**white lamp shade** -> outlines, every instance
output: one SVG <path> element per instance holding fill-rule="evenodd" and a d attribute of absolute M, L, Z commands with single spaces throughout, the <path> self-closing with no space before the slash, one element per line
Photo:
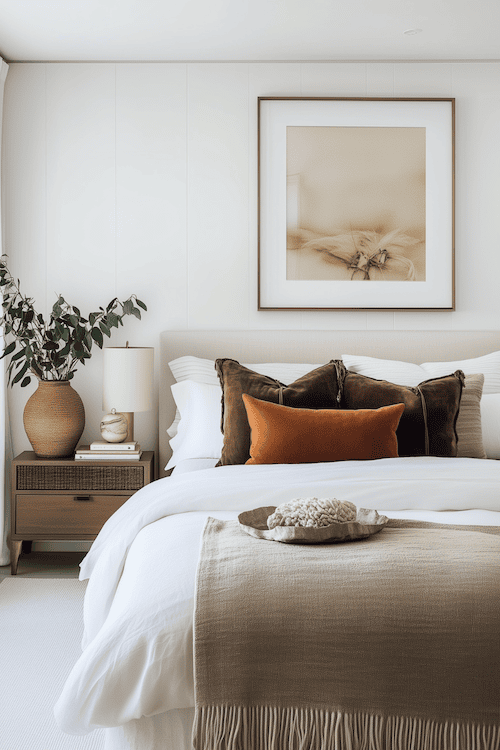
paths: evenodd
<path fill-rule="evenodd" d="M 114 409 L 119 412 L 134 412 L 147 411 L 152 408 L 154 361 L 154 349 L 147 347 L 110 347 L 104 349 L 103 392 L 103 409 L 108 412 Z"/>

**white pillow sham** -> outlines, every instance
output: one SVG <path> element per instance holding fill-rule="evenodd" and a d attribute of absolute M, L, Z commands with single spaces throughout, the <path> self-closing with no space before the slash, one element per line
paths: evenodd
<path fill-rule="evenodd" d="M 374 378 L 386 380 L 400 385 L 415 386 L 424 380 L 449 374 L 460 369 L 467 375 L 481 373 L 485 375 L 483 394 L 500 393 L 500 350 L 480 357 L 447 362 L 427 362 L 420 365 L 402 361 L 380 359 L 371 357 L 343 354 L 342 358 L 347 368 L 355 372 Z"/>
<path fill-rule="evenodd" d="M 221 409 L 221 389 L 219 385 L 212 385 L 185 380 L 171 386 L 172 393 L 181 418 L 178 424 L 177 432 L 170 442 L 173 453 L 165 468 L 170 469 L 182 461 L 200 458 L 220 458 L 223 444 L 223 436 L 220 429 Z"/>
<path fill-rule="evenodd" d="M 215 361 L 194 356 L 186 355 L 168 363 L 173 376 L 178 383 L 187 380 L 203 384 L 220 387 L 218 376 L 215 369 Z M 259 363 L 257 364 L 245 364 L 244 366 L 260 374 L 264 374 L 276 379 L 288 385 L 317 367 L 322 366 L 317 364 L 275 363 Z M 180 416 L 178 408 L 174 420 L 167 430 L 169 437 L 173 438 L 177 433 Z"/>

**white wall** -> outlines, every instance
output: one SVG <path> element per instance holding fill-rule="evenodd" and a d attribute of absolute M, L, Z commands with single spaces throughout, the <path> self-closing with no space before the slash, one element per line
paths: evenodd
<path fill-rule="evenodd" d="M 181 63 L 19 64 L 10 65 L 5 92 L 3 183 L 6 252 L 24 290 L 45 313 L 60 293 L 87 313 L 117 296 L 123 299 L 135 292 L 149 307 L 141 322 L 131 319 L 108 343 L 157 346 L 160 330 L 230 328 L 259 329 L 499 329 L 498 280 L 500 276 L 500 237 L 498 217 L 500 202 L 500 63 Z M 257 97 L 267 95 L 456 97 L 456 312 L 257 312 Z M 84 441 L 95 439 L 101 414 L 101 353 L 97 348 L 91 361 L 78 372 L 73 384 L 84 400 L 87 417 Z M 16 386 L 10 397 L 15 452 L 30 448 L 22 426 L 22 409 L 33 387 L 23 390 Z M 155 413 L 136 414 L 136 435 L 145 449 L 155 447 L 157 429 Z"/>

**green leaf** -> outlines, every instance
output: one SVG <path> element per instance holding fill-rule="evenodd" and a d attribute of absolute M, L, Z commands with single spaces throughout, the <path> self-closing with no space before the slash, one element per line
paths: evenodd
<path fill-rule="evenodd" d="M 99 324 L 99 326 L 102 332 L 108 337 L 112 336 L 111 335 L 111 331 L 109 327 L 108 327 L 101 321 Z"/>
<path fill-rule="evenodd" d="M 42 371 L 40 367 L 36 361 L 32 359 L 30 365 L 37 375 L 41 377 L 42 373 Z"/>
<path fill-rule="evenodd" d="M 115 297 L 114 299 L 110 301 L 106 308 L 106 312 L 108 312 L 113 309 L 118 301 L 119 300 Z"/>
<path fill-rule="evenodd" d="M 29 365 L 30 364 L 26 362 L 24 365 L 14 378 L 12 382 L 14 384 L 20 381 L 23 377 L 28 369 Z"/>
<path fill-rule="evenodd" d="M 144 302 L 136 298 L 136 304 L 144 310 L 147 311 L 147 307 Z"/>
<path fill-rule="evenodd" d="M 29 356 L 29 353 L 26 351 L 28 347 L 20 349 L 16 354 L 12 355 L 11 361 L 15 361 L 25 356 Z"/>
<path fill-rule="evenodd" d="M 119 322 L 119 316 L 112 312 L 110 312 L 106 317 L 106 322 L 109 326 L 110 327 L 114 327 L 118 328 Z"/>
<path fill-rule="evenodd" d="M 140 310 L 136 307 L 134 306 L 132 309 L 132 313 L 136 318 L 141 319 L 141 315 Z"/>
<path fill-rule="evenodd" d="M 11 342 L 6 348 L 3 353 L 2 358 L 9 355 L 10 354 L 15 350 L 17 343 L 18 342 Z"/>
<path fill-rule="evenodd" d="M 27 386 L 31 381 L 31 377 L 30 376 L 26 376 L 22 381 L 20 385 L 23 387 Z"/>
<path fill-rule="evenodd" d="M 94 327 L 91 332 L 92 339 L 98 344 L 99 348 L 101 348 L 102 350 L 103 344 L 103 336 L 101 331 L 98 327 Z"/>

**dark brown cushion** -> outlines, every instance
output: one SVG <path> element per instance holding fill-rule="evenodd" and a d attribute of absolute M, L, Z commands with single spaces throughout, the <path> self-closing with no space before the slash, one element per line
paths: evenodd
<path fill-rule="evenodd" d="M 221 428 L 224 436 L 221 458 L 217 465 L 244 464 L 250 457 L 250 428 L 244 403 L 242 397 L 244 393 L 260 400 L 297 408 L 322 409 L 334 409 L 339 407 L 339 400 L 341 383 L 345 373 L 345 367 L 341 360 L 334 360 L 310 372 L 288 385 L 249 369 L 232 359 L 217 359 L 215 364 L 222 390 Z"/>
<path fill-rule="evenodd" d="M 461 396 L 465 377 L 462 371 L 458 371 L 448 376 L 427 380 L 414 387 L 403 386 L 357 374 L 348 370 L 345 375 L 341 403 L 341 408 L 350 409 L 359 409 L 376 408 L 397 403 L 405 403 L 405 409 L 401 417 L 397 431 L 399 456 L 410 456 L 429 455 L 447 457 L 457 456 L 457 442 L 456 423 L 459 411 Z"/>

